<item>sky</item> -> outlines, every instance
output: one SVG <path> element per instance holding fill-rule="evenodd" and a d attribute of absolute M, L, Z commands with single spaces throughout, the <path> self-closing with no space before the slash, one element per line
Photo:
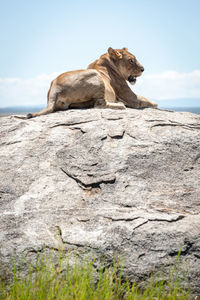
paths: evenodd
<path fill-rule="evenodd" d="M 70 1 L 66 0 L 25 0 L 0 0 L 0 43 L 1 47 L 0 64 L 0 107 L 28 105 L 46 105 L 46 96 L 51 80 L 61 73 L 66 71 L 87 68 L 88 64 L 92 62 L 107 51 L 108 47 L 117 48 L 128 47 L 129 51 L 135 55 L 140 63 L 144 66 L 145 71 L 132 89 L 135 92 L 153 100 L 158 100 L 165 105 L 167 99 L 181 99 L 188 99 L 188 106 L 194 98 L 200 104 L 200 0 L 109 0 L 93 1 L 87 0 L 83 1 L 79 0 Z"/>

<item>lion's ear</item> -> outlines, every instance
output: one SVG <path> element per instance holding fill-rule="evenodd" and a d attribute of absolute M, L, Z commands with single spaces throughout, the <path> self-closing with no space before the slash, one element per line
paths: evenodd
<path fill-rule="evenodd" d="M 122 58 L 122 54 L 118 51 L 110 47 L 108 49 L 108 53 L 111 58 L 116 59 L 121 59 Z"/>
<path fill-rule="evenodd" d="M 128 48 L 124 47 L 122 50 L 128 51 Z"/>

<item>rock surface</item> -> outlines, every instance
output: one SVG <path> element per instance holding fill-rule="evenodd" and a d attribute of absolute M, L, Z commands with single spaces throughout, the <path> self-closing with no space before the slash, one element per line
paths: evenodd
<path fill-rule="evenodd" d="M 177 254 L 181 248 L 180 259 L 181 267 L 189 272 L 188 278 L 194 292 L 200 293 L 200 116 L 190 113 L 171 112 L 151 109 L 136 110 L 128 108 L 124 111 L 96 109 L 70 110 L 28 120 L 12 116 L 0 118 L 0 207 L 1 211 L 0 226 L 1 261 L 8 261 L 9 257 L 22 253 L 31 257 L 38 251 L 63 249 L 80 252 L 93 251 L 99 257 L 110 259 L 117 254 L 123 258 L 124 270 L 131 280 L 142 280 L 153 271 L 162 270 L 167 272 L 175 262 Z"/>

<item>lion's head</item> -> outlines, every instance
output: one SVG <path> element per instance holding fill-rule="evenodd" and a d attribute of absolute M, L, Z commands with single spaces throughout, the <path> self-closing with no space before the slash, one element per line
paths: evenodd
<path fill-rule="evenodd" d="M 118 69 L 124 78 L 124 79 L 128 81 L 132 84 L 135 84 L 136 80 L 137 77 L 141 75 L 144 70 L 144 67 L 139 63 L 134 55 L 129 52 L 127 48 L 119 49 L 112 49 L 111 47 L 109 48 L 108 49 L 108 53 L 110 57 L 110 58 L 115 64 Z"/>

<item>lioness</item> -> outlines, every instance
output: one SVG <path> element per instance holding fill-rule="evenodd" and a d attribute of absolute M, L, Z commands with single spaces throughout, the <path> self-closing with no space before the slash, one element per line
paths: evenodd
<path fill-rule="evenodd" d="M 68 72 L 62 74 L 52 81 L 48 94 L 48 100 L 47 107 L 38 113 L 29 113 L 26 118 L 30 118 L 51 113 L 58 110 L 64 110 L 70 107 L 85 107 L 93 105 L 95 107 L 121 109 L 125 109 L 125 106 L 132 108 L 157 107 L 157 104 L 141 96 L 134 94 L 127 83 L 135 84 L 137 77 L 141 75 L 144 70 L 143 66 L 139 63 L 134 55 L 129 52 L 127 48 L 119 49 L 112 49 L 110 46 L 107 53 L 103 55 L 97 60 L 89 65 L 87 69 Z"/>

